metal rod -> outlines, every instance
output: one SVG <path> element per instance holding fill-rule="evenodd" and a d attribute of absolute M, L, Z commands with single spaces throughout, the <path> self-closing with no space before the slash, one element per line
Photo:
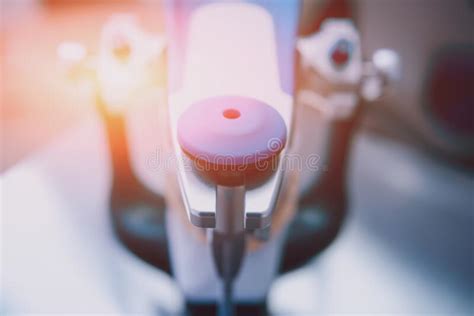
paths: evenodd
<path fill-rule="evenodd" d="M 233 316 L 234 314 L 234 310 L 232 302 L 232 299 L 233 281 L 231 280 L 222 279 L 222 294 L 221 299 L 219 303 L 218 310 L 218 315 L 221 316 Z"/>
<path fill-rule="evenodd" d="M 245 202 L 245 186 L 233 187 L 229 187 L 217 186 L 216 207 L 216 227 L 213 232 L 212 245 L 213 254 L 218 274 L 221 280 L 221 295 L 218 307 L 218 316 L 230 316 L 234 315 L 234 311 L 232 299 L 233 286 L 233 282 L 239 270 L 245 250 L 244 220 Z"/>

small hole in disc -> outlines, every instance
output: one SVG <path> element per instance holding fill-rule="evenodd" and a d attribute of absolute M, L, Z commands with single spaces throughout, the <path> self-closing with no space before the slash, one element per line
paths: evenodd
<path fill-rule="evenodd" d="M 223 111 L 223 116 L 228 119 L 235 119 L 239 118 L 241 114 L 238 110 L 234 109 L 227 109 Z"/>

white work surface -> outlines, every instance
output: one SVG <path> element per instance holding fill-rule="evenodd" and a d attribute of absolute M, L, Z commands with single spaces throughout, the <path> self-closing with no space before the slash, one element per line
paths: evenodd
<path fill-rule="evenodd" d="M 410 147 L 389 140 L 363 133 L 357 137 L 350 172 L 350 215 L 339 237 L 322 256 L 305 267 L 276 280 L 269 296 L 270 310 L 276 314 L 312 315 L 318 313 L 410 313 L 473 314 L 474 253 L 474 181 L 472 175 L 432 159 Z M 137 312 L 161 314 L 174 313 L 179 310 L 182 299 L 171 279 L 128 254 L 114 238 L 109 224 L 107 204 L 110 181 L 110 172 L 102 127 L 98 119 L 93 118 L 86 124 L 72 130 L 38 154 L 18 164 L 1 176 L 1 271 L 0 313 L 20 312 L 51 313 L 120 313 Z"/>

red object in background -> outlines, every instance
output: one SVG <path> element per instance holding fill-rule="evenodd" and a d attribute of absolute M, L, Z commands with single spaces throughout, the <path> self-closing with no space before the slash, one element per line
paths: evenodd
<path fill-rule="evenodd" d="M 427 81 L 425 100 L 426 108 L 429 112 L 437 125 L 454 136 L 471 140 L 474 135 L 474 46 L 461 47 L 455 46 L 451 48 L 449 47 L 435 57 L 432 63 L 432 68 Z"/>
<path fill-rule="evenodd" d="M 338 48 L 337 48 L 332 52 L 331 57 L 333 61 L 336 65 L 341 66 L 348 62 L 349 56 L 349 55 L 347 51 L 342 50 Z"/>
<path fill-rule="evenodd" d="M 330 55 L 329 54 L 332 64 L 339 68 L 340 68 L 346 65 L 350 59 L 351 49 L 352 44 L 347 40 L 345 39 L 339 39 L 331 50 Z"/>

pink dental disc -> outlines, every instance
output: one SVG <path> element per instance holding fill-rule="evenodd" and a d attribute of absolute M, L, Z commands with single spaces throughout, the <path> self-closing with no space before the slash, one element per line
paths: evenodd
<path fill-rule="evenodd" d="M 234 96 L 220 96 L 199 101 L 191 105 L 179 118 L 177 129 L 179 145 L 186 155 L 191 158 L 200 174 L 214 183 L 224 185 L 250 185 L 262 182 L 270 176 L 276 169 L 279 155 L 286 143 L 287 132 L 285 122 L 279 113 L 272 107 L 258 100 L 246 97 Z"/>

